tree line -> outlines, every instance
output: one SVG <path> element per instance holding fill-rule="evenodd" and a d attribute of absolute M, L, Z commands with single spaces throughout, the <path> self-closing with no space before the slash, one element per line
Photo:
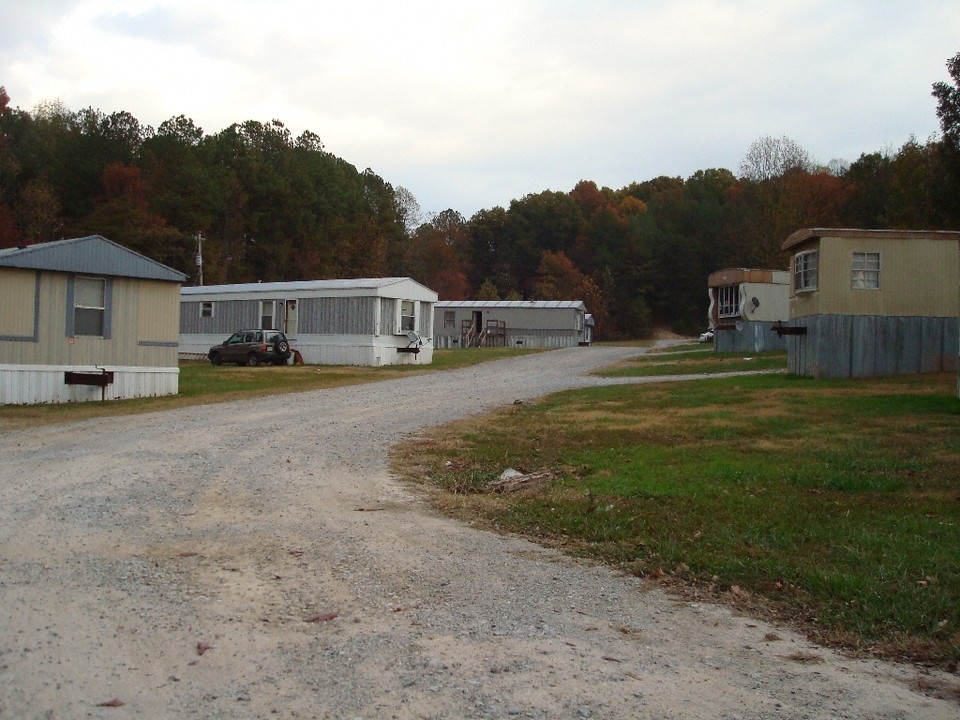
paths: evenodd
<path fill-rule="evenodd" d="M 0 248 L 97 233 L 187 274 L 191 285 L 199 282 L 198 237 L 202 237 L 204 284 L 407 275 L 436 290 L 442 299 L 582 299 L 597 319 L 597 338 L 642 337 L 659 325 L 690 333 L 706 322 L 706 276 L 723 267 L 787 268 L 780 244 L 795 229 L 812 226 L 960 230 L 960 52 L 946 64 L 953 82 L 933 84 L 942 134 L 922 142 L 912 138 L 898 148 L 865 153 L 851 163 L 818 164 L 791 138 L 766 136 L 753 142 L 736 173 L 724 168 L 703 169 L 686 178 L 663 176 L 612 189 L 584 179 L 570 190 L 533 193 L 465 218 L 451 208 L 424 220 L 411 192 L 328 152 L 317 135 L 308 131 L 294 138 L 282 122 L 245 121 L 209 136 L 182 114 L 153 129 L 126 112 L 72 111 L 53 101 L 28 112 L 11 106 L 6 90 L 0 87 Z"/>

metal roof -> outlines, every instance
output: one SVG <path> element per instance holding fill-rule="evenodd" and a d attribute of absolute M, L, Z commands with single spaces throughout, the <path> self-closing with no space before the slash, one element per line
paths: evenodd
<path fill-rule="evenodd" d="M 495 309 L 507 308 L 514 309 L 585 309 L 585 303 L 580 300 L 551 301 L 531 300 L 507 301 L 471 300 L 461 300 L 457 301 L 440 301 L 434 306 L 439 309 L 444 308 L 462 308 Z"/>
<path fill-rule="evenodd" d="M 186 279 L 186 275 L 98 235 L 93 235 L 13 248 L 0 249 L 0 266 L 25 269 L 158 280 L 181 283 Z"/>
<path fill-rule="evenodd" d="M 818 239 L 824 237 L 877 239 L 881 238 L 909 240 L 914 239 L 939 239 L 956 241 L 960 240 L 960 231 L 905 230 L 842 228 L 805 228 L 796 231 L 787 238 L 782 245 L 782 249 L 786 250 L 810 239 Z"/>
<path fill-rule="evenodd" d="M 400 283 L 409 282 L 421 285 L 408 277 L 387 277 L 379 278 L 331 279 L 322 280 L 266 282 L 181 287 L 182 296 L 214 293 L 219 294 L 261 292 L 285 292 L 364 289 L 377 289 Z"/>

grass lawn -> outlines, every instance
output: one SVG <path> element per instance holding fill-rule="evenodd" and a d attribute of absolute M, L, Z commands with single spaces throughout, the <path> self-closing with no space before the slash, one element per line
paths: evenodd
<path fill-rule="evenodd" d="M 821 381 L 771 374 L 570 391 L 435 430 L 395 452 L 395 468 L 409 479 L 433 485 L 439 508 L 483 526 L 515 533 L 666 582 L 692 595 L 724 599 L 796 625 L 822 643 L 951 667 L 960 662 L 960 411 L 955 374 L 847 381 Z M 660 355 L 631 364 L 630 373 L 708 373 L 741 368 L 742 359 L 696 352 Z M 489 486 L 507 467 L 529 473 L 549 470 L 551 480 L 530 490 L 507 494 L 491 492 Z M 756 361 L 774 369 L 786 359 L 762 356 Z"/>

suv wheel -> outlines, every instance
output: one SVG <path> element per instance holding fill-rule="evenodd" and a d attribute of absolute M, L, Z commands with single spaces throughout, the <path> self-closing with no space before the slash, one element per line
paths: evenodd
<path fill-rule="evenodd" d="M 222 365 L 222 359 L 219 353 L 213 353 L 208 357 L 212 365 L 217 366 Z"/>
<path fill-rule="evenodd" d="M 247 365 L 251 367 L 255 367 L 260 365 L 260 360 L 259 356 L 255 353 L 250 353 L 247 358 Z"/>
<path fill-rule="evenodd" d="M 282 355 L 289 351 L 289 346 L 287 342 L 283 340 L 277 339 L 274 345 L 274 349 L 277 354 Z"/>

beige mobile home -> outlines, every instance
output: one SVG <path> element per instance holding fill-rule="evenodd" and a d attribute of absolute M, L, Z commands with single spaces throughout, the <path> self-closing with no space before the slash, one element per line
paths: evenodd
<path fill-rule="evenodd" d="M 591 344 L 594 319 L 587 314 L 583 301 L 569 301 L 444 301 L 436 303 L 433 330 L 435 346 L 441 348 L 491 346 L 519 346 L 541 348 L 557 348 Z"/>
<path fill-rule="evenodd" d="M 960 232 L 812 228 L 799 230 L 788 237 L 782 247 L 791 253 L 790 321 L 780 331 L 788 340 L 788 366 L 792 373 L 816 377 L 844 378 L 957 370 L 960 323 Z"/>
<path fill-rule="evenodd" d="M 433 353 L 431 326 L 437 293 L 408 277 L 339 279 L 185 287 L 181 289 L 180 352 L 182 357 L 205 357 L 210 347 L 221 342 L 234 332 L 245 329 L 280 330 L 287 335 L 293 349 L 298 350 L 306 364 L 368 366 L 432 363 Z"/>
<path fill-rule="evenodd" d="M 179 289 L 185 275 L 99 236 L 92 236 L 0 250 L 0 404 L 39 404 L 171 395 L 178 393 L 178 337 Z"/>
<path fill-rule="evenodd" d="M 772 330 L 774 325 L 789 319 L 789 275 L 787 271 L 735 268 L 729 268 L 712 273 L 708 278 L 708 293 L 710 301 L 708 313 L 709 326 L 714 329 L 714 349 L 719 352 L 757 352 L 786 349 L 785 340 Z"/>

